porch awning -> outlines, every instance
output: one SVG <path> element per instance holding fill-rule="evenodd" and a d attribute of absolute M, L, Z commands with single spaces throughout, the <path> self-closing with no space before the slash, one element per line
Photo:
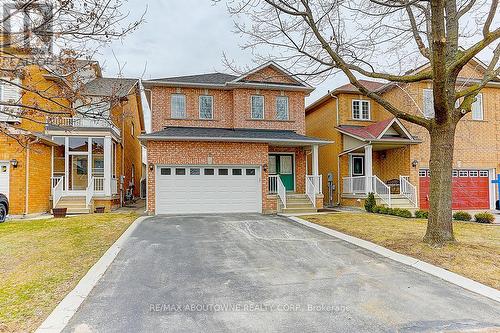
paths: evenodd
<path fill-rule="evenodd" d="M 362 142 L 372 143 L 403 144 L 417 144 L 423 142 L 416 137 L 413 136 L 397 118 L 391 118 L 366 126 L 341 125 L 336 127 L 339 132 Z"/>
<path fill-rule="evenodd" d="M 331 141 L 305 136 L 292 131 L 286 130 L 247 129 L 210 128 L 192 127 L 167 127 L 160 131 L 148 134 L 142 135 L 138 138 L 143 142 L 148 141 L 208 141 L 241 142 L 256 142 L 280 145 L 301 146 L 322 145 L 332 143 Z"/>

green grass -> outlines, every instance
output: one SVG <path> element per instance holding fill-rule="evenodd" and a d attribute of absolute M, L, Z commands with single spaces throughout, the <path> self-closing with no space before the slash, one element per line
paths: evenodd
<path fill-rule="evenodd" d="M 427 262 L 493 287 L 500 290 L 500 226 L 489 225 L 474 223 L 454 222 L 453 224 L 456 241 L 441 248 L 433 248 L 422 242 L 423 237 L 425 233 L 427 220 L 418 219 L 409 219 L 376 214 L 358 213 L 334 213 L 323 215 L 317 215 L 302 217 L 307 220 L 344 233 L 370 241 L 395 251 Z"/>
<path fill-rule="evenodd" d="M 106 214 L 86 215 L 61 219 L 50 219 L 27 221 L 12 221 L 0 224 L 0 332 L 23 332 L 35 330 L 68 292 L 72 290 L 89 269 L 127 228 L 137 218 L 137 214 Z"/>

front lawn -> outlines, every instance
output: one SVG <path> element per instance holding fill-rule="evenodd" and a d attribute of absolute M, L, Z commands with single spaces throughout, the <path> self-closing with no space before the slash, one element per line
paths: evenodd
<path fill-rule="evenodd" d="M 409 219 L 375 214 L 361 213 L 331 213 L 333 214 L 306 216 L 302 218 L 314 223 L 378 244 L 399 253 L 407 255 L 441 267 L 500 290 L 500 226 L 488 225 L 472 223 L 454 222 L 454 229 L 457 242 L 438 249 L 430 247 L 422 242 L 426 227 L 426 220 L 416 219 Z"/>
<path fill-rule="evenodd" d="M 69 291 L 71 291 L 89 269 L 127 228 L 137 218 L 137 214 L 105 214 L 85 215 L 61 219 L 50 219 L 27 221 L 12 221 L 0 224 L 0 332 L 23 332 L 35 330 Z"/>

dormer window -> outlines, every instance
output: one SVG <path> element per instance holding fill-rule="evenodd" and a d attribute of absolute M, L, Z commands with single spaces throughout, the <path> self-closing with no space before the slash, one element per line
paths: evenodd
<path fill-rule="evenodd" d="M 264 119 L 264 96 L 258 95 L 254 95 L 252 96 L 251 97 L 251 118 L 254 119 Z"/>
<path fill-rule="evenodd" d="M 172 94 L 171 97 L 171 117 L 175 119 L 182 119 L 186 118 L 186 99 L 185 95 L 181 94 Z"/>
<path fill-rule="evenodd" d="M 371 119 L 370 110 L 370 102 L 367 100 L 353 100 L 352 103 L 352 118 L 356 120 L 369 120 Z"/>

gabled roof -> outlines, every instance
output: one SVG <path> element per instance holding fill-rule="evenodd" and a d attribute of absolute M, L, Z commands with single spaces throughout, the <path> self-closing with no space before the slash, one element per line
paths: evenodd
<path fill-rule="evenodd" d="M 274 62 L 268 62 L 247 72 L 240 76 L 223 73 L 211 73 L 195 75 L 179 76 L 146 80 L 142 81 L 145 87 L 159 86 L 182 87 L 216 88 L 221 89 L 232 89 L 240 87 L 247 88 L 281 89 L 292 90 L 301 90 L 309 92 L 315 89 L 305 82 L 295 77 L 289 72 Z M 249 76 L 267 67 L 271 67 L 282 74 L 285 77 L 289 78 L 291 82 L 283 82 L 278 80 L 274 81 L 246 80 Z"/>
<path fill-rule="evenodd" d="M 150 80 L 149 81 L 175 82 L 184 83 L 195 83 L 214 84 L 218 84 L 222 85 L 232 81 L 238 78 L 237 76 L 229 74 L 215 72 L 217 73 L 211 73 L 195 75 L 180 76 L 163 78 Z"/>
<path fill-rule="evenodd" d="M 85 95 L 91 96 L 110 97 L 117 97 L 119 98 L 128 96 L 134 87 L 138 84 L 139 80 L 138 79 L 122 78 L 97 78 L 84 85 L 82 92 Z"/>
<path fill-rule="evenodd" d="M 391 118 L 378 122 L 368 126 L 341 125 L 336 127 L 337 130 L 343 134 L 347 135 L 359 140 L 364 141 L 404 141 L 419 142 L 405 127 L 397 118 Z M 397 136 L 387 133 L 392 127 L 398 134 Z"/>
<path fill-rule="evenodd" d="M 306 108 L 306 114 L 314 111 L 315 107 L 323 103 L 331 98 L 335 95 L 342 93 L 359 93 L 359 90 L 353 84 L 349 83 L 337 88 L 329 92 L 308 106 Z M 381 89 L 387 85 L 387 83 L 380 82 L 360 79 L 362 80 L 357 80 L 365 87 L 371 91 L 377 91 Z"/>

